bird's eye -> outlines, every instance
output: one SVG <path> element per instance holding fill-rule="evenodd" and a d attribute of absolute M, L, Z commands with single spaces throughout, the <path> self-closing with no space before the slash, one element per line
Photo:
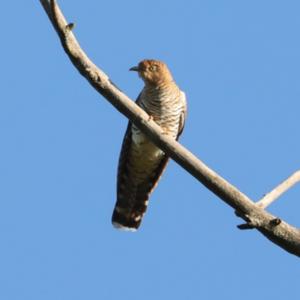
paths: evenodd
<path fill-rule="evenodd" d="M 152 71 L 156 71 L 157 67 L 156 65 L 153 65 L 149 67 L 149 71 L 154 72 Z"/>

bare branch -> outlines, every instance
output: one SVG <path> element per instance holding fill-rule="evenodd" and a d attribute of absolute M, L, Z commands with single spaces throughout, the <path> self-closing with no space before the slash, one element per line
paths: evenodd
<path fill-rule="evenodd" d="M 240 216 L 272 241 L 287 251 L 300 257 L 300 233 L 298 229 L 282 221 L 278 224 L 273 220 L 278 219 L 255 205 L 249 198 L 207 166 L 184 147 L 174 140 L 163 134 L 161 128 L 139 107 L 113 84 L 105 73 L 94 65 L 80 47 L 68 24 L 65 19 L 55 0 L 40 0 L 60 38 L 63 48 L 74 65 L 78 70 L 90 83 L 93 87 L 123 114 L 139 128 L 160 148 L 186 170 L 226 203 L 239 212 Z"/>
<path fill-rule="evenodd" d="M 289 177 L 270 192 L 265 195 L 262 199 L 257 202 L 256 203 L 257 206 L 264 209 L 277 199 L 284 193 L 293 186 L 299 182 L 300 182 L 300 170 L 298 170 Z"/>

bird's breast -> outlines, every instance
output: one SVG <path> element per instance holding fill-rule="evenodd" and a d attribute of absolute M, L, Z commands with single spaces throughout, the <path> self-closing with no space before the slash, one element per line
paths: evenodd
<path fill-rule="evenodd" d="M 147 88 L 142 92 L 140 105 L 153 119 L 163 130 L 165 134 L 169 135 L 174 138 L 176 138 L 178 133 L 178 129 L 180 117 L 183 108 L 181 98 L 181 93 L 177 86 L 173 86 L 162 89 Z"/>

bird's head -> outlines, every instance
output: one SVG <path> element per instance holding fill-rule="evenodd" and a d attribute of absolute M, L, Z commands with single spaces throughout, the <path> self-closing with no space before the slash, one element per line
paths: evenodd
<path fill-rule="evenodd" d="M 165 63 L 162 62 L 157 60 L 143 60 L 137 66 L 130 68 L 130 71 L 136 71 L 146 84 L 153 85 L 159 85 L 168 84 L 168 83 L 173 81 L 172 75 L 171 74 L 168 68 Z"/>

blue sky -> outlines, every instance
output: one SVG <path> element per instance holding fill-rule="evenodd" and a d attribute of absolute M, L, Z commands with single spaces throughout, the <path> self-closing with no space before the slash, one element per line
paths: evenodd
<path fill-rule="evenodd" d="M 172 161 L 151 199 L 148 211 L 139 232 L 133 234 L 116 231 L 111 225 L 110 220 L 115 200 L 116 171 L 121 142 L 128 121 L 88 85 L 74 68 L 64 53 L 39 1 L 20 1 L 17 7 L 13 1 L 4 1 L 1 7 L 1 71 L 0 130 L 1 143 L 0 178 L 0 300 L 65 299 L 210 299 L 294 299 L 299 293 L 299 260 L 271 243 L 255 231 L 240 232 L 235 226 L 241 222 L 226 205 Z M 143 58 L 157 58 L 168 64 L 178 84 L 187 94 L 189 110 L 186 126 L 181 142 L 211 167 L 255 201 L 299 168 L 300 141 L 299 137 L 300 79 L 299 1 L 240 1 L 236 0 L 212 1 L 137 0 L 127 1 L 60 1 L 67 18 L 76 23 L 75 34 L 92 60 L 103 69 L 122 90 L 134 100 L 143 86 L 141 80 L 127 70 Z M 300 186 L 296 186 L 270 207 L 270 211 L 298 227 Z"/>

